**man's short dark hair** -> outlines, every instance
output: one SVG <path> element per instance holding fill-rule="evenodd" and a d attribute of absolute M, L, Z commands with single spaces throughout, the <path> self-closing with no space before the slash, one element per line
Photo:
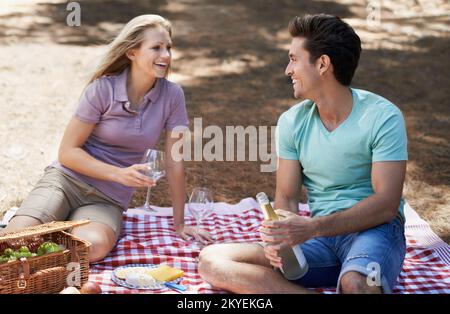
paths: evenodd
<path fill-rule="evenodd" d="M 310 53 L 310 62 L 313 63 L 322 55 L 328 55 L 334 68 L 334 75 L 337 81 L 346 86 L 350 85 L 359 61 L 361 50 L 361 42 L 359 36 L 354 32 L 353 28 L 336 16 L 324 14 L 306 15 L 302 17 L 295 17 L 289 24 L 289 31 L 292 37 L 305 37 L 305 41 L 304 48 Z"/>

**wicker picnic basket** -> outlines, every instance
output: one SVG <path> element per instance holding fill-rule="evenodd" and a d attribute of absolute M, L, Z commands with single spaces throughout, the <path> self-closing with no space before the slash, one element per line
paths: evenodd
<path fill-rule="evenodd" d="M 74 285 L 79 287 L 88 281 L 89 269 L 88 254 L 89 242 L 80 239 L 65 231 L 74 227 L 89 223 L 89 220 L 81 221 L 56 221 L 0 235 L 0 249 L 3 253 L 4 248 L 13 245 L 20 245 L 37 237 L 46 241 L 51 241 L 64 246 L 64 250 L 39 256 L 21 259 L 0 264 L 0 294 L 43 294 L 58 293 L 69 285 L 67 279 L 74 276 L 79 279 Z M 76 265 L 76 268 L 67 267 L 69 266 Z M 72 262 L 78 263 L 78 264 L 68 264 Z"/>

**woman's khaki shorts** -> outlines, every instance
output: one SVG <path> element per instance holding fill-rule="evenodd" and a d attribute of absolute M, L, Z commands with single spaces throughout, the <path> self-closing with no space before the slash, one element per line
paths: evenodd
<path fill-rule="evenodd" d="M 116 235 L 116 241 L 120 234 L 122 223 L 122 217 L 123 209 L 120 204 L 88 184 L 78 181 L 57 168 L 47 167 L 43 176 L 21 205 L 15 216 L 25 215 L 38 219 L 43 223 L 54 221 L 79 220 L 88 219 L 95 222 L 102 223 L 112 228 Z"/>

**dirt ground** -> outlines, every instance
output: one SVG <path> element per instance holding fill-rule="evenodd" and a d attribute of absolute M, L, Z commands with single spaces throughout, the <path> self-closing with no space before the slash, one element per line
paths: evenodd
<path fill-rule="evenodd" d="M 295 103 L 289 80 L 284 76 L 289 38 L 286 28 L 289 20 L 295 15 L 324 12 L 341 16 L 354 27 L 362 39 L 364 49 L 353 86 L 378 93 L 394 102 L 405 114 L 409 139 L 409 160 L 404 197 L 446 242 L 450 243 L 450 74 L 448 52 L 450 48 L 450 5 L 445 1 L 399 1 L 382 0 L 380 24 L 367 19 L 375 12 L 367 9 L 380 1 L 346 0 L 329 1 L 297 0 L 186 0 L 174 1 L 78 0 L 81 7 L 81 27 L 70 27 L 66 25 L 67 2 L 59 0 L 2 0 L 0 6 L 0 140 L 0 213 L 21 202 L 42 174 L 44 167 L 56 158 L 59 141 L 89 74 L 108 42 L 127 21 L 140 14 L 157 13 L 170 19 L 174 26 L 174 55 L 172 79 L 184 86 L 190 118 L 203 117 L 203 126 L 217 125 L 224 130 L 226 126 L 275 126 L 279 115 Z M 260 162 L 221 162 L 191 161 L 186 163 L 188 192 L 195 186 L 209 186 L 213 188 L 216 200 L 233 203 L 262 191 L 274 196 L 274 173 L 260 173 Z M 170 206 L 165 179 L 153 190 L 152 202 L 159 205 Z M 144 200 L 144 191 L 137 191 L 131 205 L 140 205 Z"/>

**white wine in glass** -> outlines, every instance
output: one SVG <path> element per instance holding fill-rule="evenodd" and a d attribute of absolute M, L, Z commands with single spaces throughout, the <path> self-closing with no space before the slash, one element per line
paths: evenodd
<path fill-rule="evenodd" d="M 164 176 L 165 174 L 164 152 L 157 150 L 152 149 L 148 149 L 145 154 L 143 158 L 142 162 L 148 165 L 148 169 L 142 173 L 144 174 L 156 182 Z M 143 206 L 138 208 L 149 211 L 157 211 L 150 206 L 150 197 L 151 187 L 148 187 L 145 204 Z"/>

